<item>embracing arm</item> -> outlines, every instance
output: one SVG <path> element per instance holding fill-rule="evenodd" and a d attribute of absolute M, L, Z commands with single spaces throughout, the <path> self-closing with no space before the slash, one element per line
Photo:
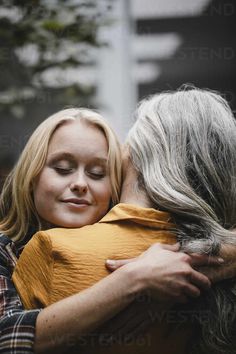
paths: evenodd
<path fill-rule="evenodd" d="M 69 347 L 70 343 L 73 344 L 79 343 L 79 337 L 87 334 L 95 329 L 115 315 L 135 299 L 136 294 L 142 290 L 142 283 L 139 281 L 135 271 L 129 267 L 123 267 L 100 281 L 91 287 L 75 295 L 69 297 L 51 305 L 41 311 L 38 317 L 36 327 L 35 353 L 62 353 Z"/>
<path fill-rule="evenodd" d="M 91 331 L 114 315 L 132 301 L 141 286 L 137 280 L 133 271 L 126 268 L 115 273 L 88 289 L 78 294 L 54 304 L 43 310 L 24 310 L 21 301 L 11 280 L 11 274 L 14 267 L 14 260 L 10 255 L 14 253 L 9 247 L 7 250 L 5 246 L 13 245 L 7 238 L 2 238 L 2 242 L 0 250 L 0 318 L 0 352 L 8 354 L 16 354 L 24 352 L 25 354 L 40 353 L 64 353 L 71 345 L 77 341 L 78 337 Z"/>
<path fill-rule="evenodd" d="M 221 248 L 219 256 L 212 256 L 196 254 L 186 255 L 187 256 L 186 260 L 189 266 L 193 267 L 199 272 L 207 276 L 208 279 L 213 283 L 232 278 L 236 277 L 236 247 L 233 245 L 223 244 Z M 106 263 L 107 268 L 111 271 L 113 271 L 125 265 L 126 264 L 140 260 L 140 256 L 135 258 L 126 259 L 118 260 L 108 260 Z M 172 286 L 180 288 L 176 281 L 178 278 L 174 279 L 175 272 L 180 270 L 177 266 L 176 269 L 171 272 L 172 263 L 168 263 L 166 270 L 169 270 L 173 280 L 175 280 L 172 284 Z M 178 251 L 178 246 L 163 245 L 159 245 L 157 246 L 163 248 L 163 247 L 173 251 Z M 200 274 L 196 272 L 197 278 L 191 282 L 198 284 L 197 283 L 197 279 Z M 195 293 L 197 296 L 198 289 L 197 288 L 192 294 L 193 297 Z M 168 287 L 163 288 L 164 292 L 168 292 Z M 187 278 L 183 279 L 187 286 L 188 286 Z M 179 257 L 184 257 L 182 252 L 181 254 L 180 252 Z M 146 251 L 142 256 L 142 257 L 146 254 L 147 257 L 148 255 Z M 180 298 L 176 298 L 177 302 L 181 299 Z M 171 291 L 171 286 L 169 286 L 169 290 Z M 148 251 L 150 255 L 151 254 L 149 249 Z M 191 272 L 191 269 L 188 270 Z"/>
<path fill-rule="evenodd" d="M 193 296 L 198 296 L 197 287 L 209 289 L 209 282 L 207 278 L 194 270 L 190 267 L 188 257 L 181 253 L 173 252 L 174 246 L 155 245 L 150 247 L 146 253 L 135 262 L 129 263 L 118 269 L 91 287 L 75 295 L 69 297 L 54 304 L 49 306 L 40 312 L 37 321 L 36 330 L 35 353 L 51 352 L 60 353 L 64 350 L 68 349 L 68 343 L 76 343 L 76 339 L 93 331 L 113 317 L 134 300 L 138 294 L 147 291 L 161 301 L 165 302 L 166 286 L 167 283 L 173 283 L 169 292 L 169 300 L 176 301 L 182 301 L 185 297 L 186 293 Z M 191 284 L 187 278 L 191 278 L 195 285 Z M 176 286 L 174 280 L 177 276 Z"/>
<path fill-rule="evenodd" d="M 2 238 L 3 243 L 1 244 L 0 253 L 1 258 L 0 275 L 0 353 L 16 354 L 24 352 L 25 354 L 38 353 L 61 353 L 66 352 L 71 345 L 76 343 L 78 337 L 92 331 L 102 323 L 106 321 L 122 309 L 134 299 L 136 293 L 141 289 L 142 285 L 138 280 L 133 270 L 128 268 L 122 269 L 86 290 L 81 293 L 60 301 L 42 310 L 32 310 L 28 311 L 24 310 L 21 301 L 11 280 L 11 274 L 14 267 L 14 259 L 12 259 L 13 250 L 8 247 L 14 245 L 6 238 Z"/>
<path fill-rule="evenodd" d="M 200 275 L 195 271 L 190 269 L 186 255 L 179 255 L 175 252 L 169 251 L 160 246 L 156 247 L 152 246 L 149 255 L 140 259 L 117 270 L 91 287 L 78 294 L 72 296 L 47 307 L 39 313 L 36 310 L 35 320 L 37 316 L 35 340 L 34 337 L 34 324 L 31 320 L 31 325 L 33 329 L 31 332 L 31 349 L 28 345 L 23 351 L 26 354 L 34 352 L 37 354 L 42 353 L 60 353 L 67 352 L 70 346 L 78 343 L 79 337 L 90 333 L 114 316 L 134 300 L 136 295 L 145 291 L 150 291 L 161 299 L 165 292 L 163 282 L 166 283 L 166 275 L 169 282 L 172 276 L 166 271 L 166 264 L 171 261 L 173 269 L 169 269 L 169 273 L 173 272 L 174 264 L 177 268 L 176 261 L 180 269 L 178 272 L 180 280 L 173 293 L 173 298 L 180 298 L 188 288 L 191 293 L 192 285 L 187 285 L 187 277 L 193 279 L 199 286 L 208 287 L 209 283 L 206 277 Z M 21 337 L 14 335 L 14 328 L 18 321 L 16 320 L 12 327 L 9 327 L 9 338 L 11 339 L 8 343 L 5 352 L 9 354 L 14 353 L 23 353 L 18 349 Z M 30 311 L 23 311 L 21 306 L 21 314 L 23 315 L 35 313 Z M 174 271 L 174 277 L 178 274 Z M 18 307 L 14 304 L 16 310 Z M 185 278 L 186 281 L 181 281 Z M 34 349 L 32 346 L 34 342 Z"/>

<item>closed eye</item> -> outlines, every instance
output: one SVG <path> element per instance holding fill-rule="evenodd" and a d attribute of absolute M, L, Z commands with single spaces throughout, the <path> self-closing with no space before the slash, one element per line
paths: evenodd
<path fill-rule="evenodd" d="M 65 175 L 69 174 L 74 170 L 71 168 L 66 168 L 58 167 L 54 167 L 55 171 L 59 174 L 61 175 Z"/>
<path fill-rule="evenodd" d="M 89 176 L 94 179 L 101 179 L 105 177 L 105 173 L 103 172 L 91 172 L 93 171 L 89 172 Z"/>

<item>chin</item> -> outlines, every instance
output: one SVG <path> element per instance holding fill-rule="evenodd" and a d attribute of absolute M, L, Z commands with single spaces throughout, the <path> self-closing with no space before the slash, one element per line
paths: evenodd
<path fill-rule="evenodd" d="M 102 217 L 101 215 L 91 215 L 86 217 L 81 215 L 73 215 L 73 217 L 64 218 L 56 217 L 53 223 L 54 226 L 52 227 L 63 228 L 80 228 L 84 226 L 93 224 L 99 221 Z"/>
<path fill-rule="evenodd" d="M 76 221 L 66 221 L 62 222 L 61 220 L 60 225 L 58 225 L 58 227 L 67 228 L 80 228 L 84 226 L 89 225 L 93 223 L 94 223 L 94 221 L 90 222 L 86 221 L 83 222 L 83 221 L 78 222 L 78 220 Z"/>

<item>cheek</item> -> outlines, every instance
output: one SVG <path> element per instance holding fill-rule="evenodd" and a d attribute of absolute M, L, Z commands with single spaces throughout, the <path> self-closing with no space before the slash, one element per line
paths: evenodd
<path fill-rule="evenodd" d="M 109 180 L 105 182 L 101 185 L 101 186 L 97 188 L 97 192 L 98 196 L 99 199 L 102 204 L 109 205 L 111 198 L 111 189 L 110 182 Z"/>
<path fill-rule="evenodd" d="M 58 196 L 60 193 L 61 188 L 58 188 L 58 184 L 56 183 L 54 178 L 54 183 L 47 183 L 53 179 L 46 180 L 45 178 L 39 178 L 36 184 L 35 185 L 33 193 L 34 197 L 34 204 L 37 212 L 40 218 L 49 222 L 53 222 L 50 219 L 54 214 L 57 207 L 57 202 Z"/>
<path fill-rule="evenodd" d="M 55 178 L 51 178 L 51 176 L 50 175 L 46 173 L 42 173 L 38 178 L 35 183 L 33 193 L 34 197 L 34 201 L 36 208 L 41 207 L 42 205 L 46 206 L 44 205 L 50 204 L 51 200 L 54 195 L 56 195 L 58 187 L 58 183 L 55 183 Z M 54 183 L 50 182 L 54 180 Z"/>
<path fill-rule="evenodd" d="M 67 184 L 67 182 L 66 178 L 61 178 L 52 170 L 48 168 L 45 168 L 42 172 L 40 176 L 38 178 L 35 184 L 34 193 L 38 194 L 39 198 L 42 193 L 42 195 L 47 194 L 48 197 L 59 194 L 60 192 L 64 190 Z"/>
<path fill-rule="evenodd" d="M 34 187 L 34 197 L 35 201 L 44 198 L 48 193 L 50 194 L 53 190 L 52 186 L 42 178 L 39 178 Z"/>

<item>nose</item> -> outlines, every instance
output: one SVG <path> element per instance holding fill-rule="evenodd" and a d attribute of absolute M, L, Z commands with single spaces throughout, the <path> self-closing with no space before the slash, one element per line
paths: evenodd
<path fill-rule="evenodd" d="M 86 180 L 86 176 L 82 173 L 78 173 L 74 179 L 71 183 L 70 186 L 70 190 L 74 192 L 76 192 L 80 194 L 85 194 L 87 192 L 88 188 L 87 182 Z"/>

